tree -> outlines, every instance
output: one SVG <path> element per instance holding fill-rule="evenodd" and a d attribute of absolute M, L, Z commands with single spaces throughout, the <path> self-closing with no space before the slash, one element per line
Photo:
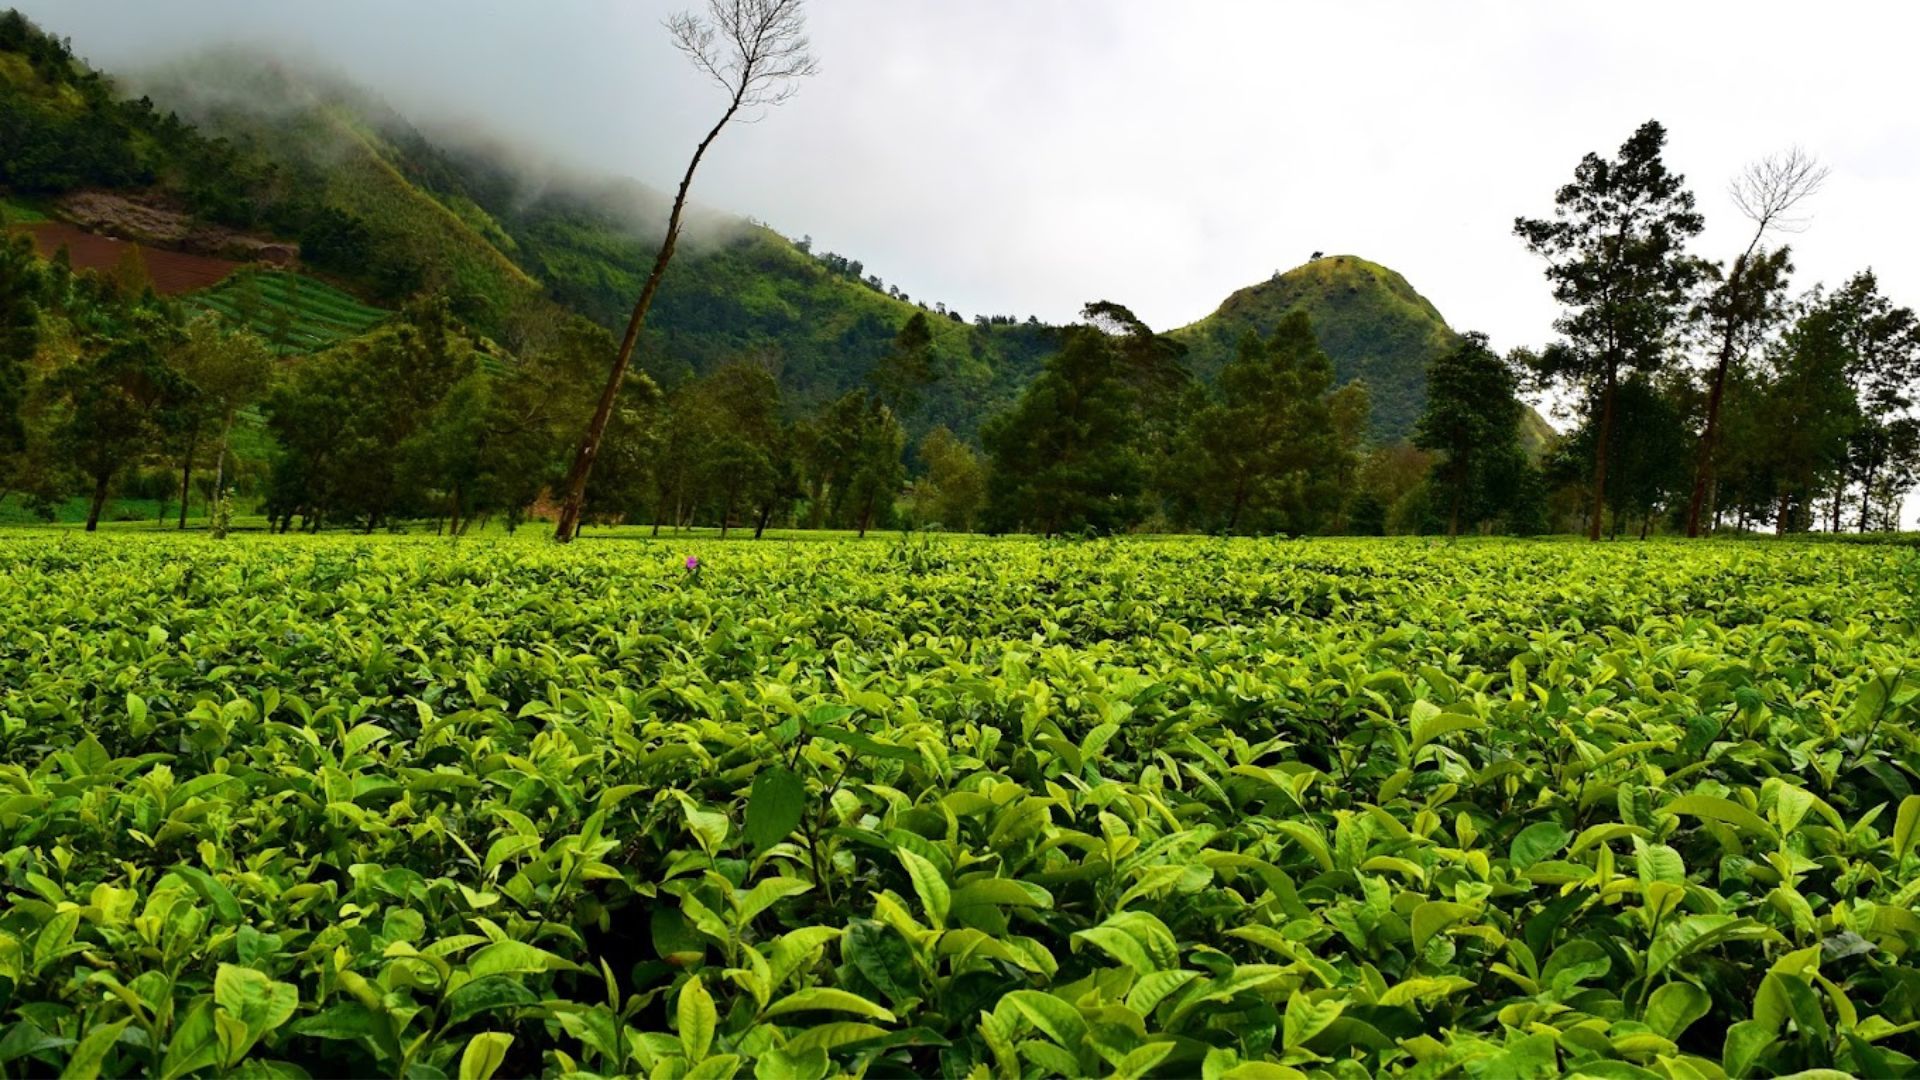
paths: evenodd
<path fill-rule="evenodd" d="M 1828 171 L 1798 148 L 1749 165 L 1730 185 L 1730 196 L 1753 227 L 1748 245 L 1725 273 L 1710 292 L 1701 311 L 1718 348 L 1710 381 L 1687 516 L 1687 537 L 1698 537 L 1710 510 L 1720 418 L 1729 369 L 1736 356 L 1784 314 L 1783 299 L 1790 267 L 1788 247 L 1768 252 L 1759 246 L 1773 230 L 1797 231 L 1803 224 L 1790 216 L 1797 206 L 1821 188 Z"/>
<path fill-rule="evenodd" d="M 86 531 L 96 530 L 113 478 L 175 421 L 177 411 L 190 403 L 192 390 L 165 362 L 166 351 L 178 335 L 178 330 L 154 313 L 137 308 L 125 334 L 91 345 L 80 360 L 63 368 L 50 377 L 51 388 L 64 408 L 56 439 L 65 456 L 91 484 Z"/>
<path fill-rule="evenodd" d="M 410 304 L 395 322 L 377 332 L 303 361 L 267 401 L 268 425 L 280 449 L 274 461 L 269 509 L 289 523 L 294 512 L 304 515 L 311 529 L 341 516 L 357 519 L 368 532 L 393 516 L 447 509 L 438 480 L 451 470 L 448 447 L 462 444 L 470 454 L 475 443 L 453 429 L 469 431 L 463 409 L 447 407 L 448 398 L 478 371 L 474 343 L 454 326 L 447 301 L 437 295 Z M 471 384 L 461 391 L 478 411 L 488 395 Z"/>
<path fill-rule="evenodd" d="M 802 419 L 794 428 L 794 457 L 799 484 L 808 503 L 807 526 L 818 530 L 830 522 L 839 527 L 848 523 L 847 496 L 848 484 L 870 410 L 869 394 L 854 389 L 827 402 L 814 413 Z"/>
<path fill-rule="evenodd" d="M 27 443 L 22 416 L 27 390 L 27 364 L 37 350 L 39 339 L 39 306 L 42 281 L 30 241 L 24 237 L 0 234 L 0 457 L 20 453 Z"/>
<path fill-rule="evenodd" d="M 935 362 L 931 325 L 923 312 L 915 312 L 902 327 L 889 350 L 876 364 L 871 380 L 875 392 L 899 417 L 910 417 L 919 411 L 923 390 L 940 377 Z"/>
<path fill-rule="evenodd" d="M 847 498 L 861 537 L 872 527 L 885 524 L 892 514 L 893 501 L 904 483 L 905 475 L 903 456 L 906 444 L 906 431 L 884 402 L 875 398 L 870 401 L 859 428 L 847 483 Z"/>
<path fill-rule="evenodd" d="M 1357 468 L 1357 448 L 1349 443 L 1365 425 L 1364 412 L 1355 425 L 1350 414 L 1363 397 L 1337 398 L 1331 362 L 1319 346 L 1307 314 L 1296 310 L 1283 318 L 1266 341 L 1248 333 L 1241 341 L 1238 354 L 1220 370 L 1215 398 L 1195 407 L 1161 482 L 1176 516 L 1229 532 L 1279 530 L 1300 533 L 1317 531 L 1327 524 L 1344 500 L 1341 482 Z M 1345 436 L 1336 418 L 1346 419 Z"/>
<path fill-rule="evenodd" d="M 788 470 L 789 432 L 780 417 L 780 386 L 767 368 L 747 362 L 732 362 L 700 380 L 696 389 L 712 419 L 703 465 L 706 491 L 718 493 L 717 515 L 723 539 L 730 528 L 736 508 L 744 508 L 752 512 L 758 537 L 772 516 Z"/>
<path fill-rule="evenodd" d="M 675 250 L 692 178 L 709 146 L 740 111 L 777 106 L 798 90 L 798 81 L 816 70 L 805 33 L 802 0 L 709 0 L 706 18 L 684 12 L 669 19 L 667 26 L 677 48 L 700 70 L 728 92 L 728 106 L 695 149 L 676 191 L 664 237 L 633 309 L 605 385 L 565 481 L 555 537 L 559 542 L 569 542 L 576 533 L 589 479 L 645 319 Z"/>
<path fill-rule="evenodd" d="M 1857 525 L 1866 532 L 1876 484 L 1885 470 L 1898 465 L 1898 449 L 1905 444 L 1904 425 L 1914 404 L 1915 383 L 1920 379 L 1920 320 L 1911 308 L 1895 306 L 1879 292 L 1877 277 L 1870 269 L 1856 274 L 1829 298 L 1826 312 L 1846 357 L 1846 377 L 1855 395 L 1856 421 L 1849 437 L 1845 480 L 1859 485 L 1861 497 Z M 1837 531 L 1841 524 L 1840 493 L 1836 493 L 1831 527 Z"/>
<path fill-rule="evenodd" d="M 1617 386 L 1624 370 L 1656 371 L 1670 360 L 1672 333 L 1680 322 L 1689 292 L 1702 275 L 1701 264 L 1685 253 L 1685 245 L 1704 225 L 1681 175 L 1668 170 L 1661 156 L 1667 133 L 1657 121 L 1647 121 L 1610 160 L 1589 152 L 1576 168 L 1574 180 L 1557 191 L 1553 219 L 1516 218 L 1515 231 L 1548 265 L 1545 273 L 1556 300 L 1567 309 L 1554 325 L 1567 341 L 1541 353 L 1541 376 L 1569 387 L 1599 410 L 1592 462 L 1589 539 L 1601 537 Z"/>
<path fill-rule="evenodd" d="M 936 523 L 950 531 L 970 531 L 986 498 L 986 465 L 974 450 L 945 427 L 933 428 L 920 442 L 917 455 L 927 471 L 914 486 L 914 507 L 916 516 L 924 523 Z"/>
<path fill-rule="evenodd" d="M 1137 392 L 1125 367 L 1125 357 L 1115 336 L 1088 322 L 1065 329 L 1060 350 L 1050 357 L 1011 410 L 989 419 L 981 435 L 993 461 L 989 485 L 989 527 L 997 531 L 1027 527 L 1046 535 L 1090 529 L 1105 532 L 1123 528 L 1140 520 L 1144 436 L 1137 409 Z M 1096 318 L 1096 305 L 1088 305 L 1087 318 Z"/>
<path fill-rule="evenodd" d="M 1456 348 L 1433 359 L 1427 370 L 1427 404 L 1417 423 L 1413 442 L 1420 447 L 1441 454 L 1433 469 L 1433 482 L 1446 507 L 1448 537 L 1458 536 L 1463 521 L 1470 525 L 1503 509 L 1511 490 L 1502 490 L 1526 464 L 1518 436 L 1524 406 L 1517 396 L 1517 379 L 1504 359 L 1488 347 L 1486 335 L 1469 331 Z"/>
<path fill-rule="evenodd" d="M 264 341 L 248 331 L 231 329 L 215 316 L 206 313 L 190 321 L 178 347 L 169 359 L 172 367 L 195 391 L 193 408 L 183 413 L 179 528 L 186 528 L 195 452 L 206 425 L 218 425 L 219 441 L 215 457 L 214 498 L 218 498 L 224 487 L 232 428 L 239 411 L 263 399 L 270 387 L 273 370 L 273 354 Z"/>
<path fill-rule="evenodd" d="M 1848 337 L 1849 310 L 1846 299 L 1815 294 L 1803 304 L 1803 312 L 1769 352 L 1767 378 L 1760 407 L 1763 461 L 1773 481 L 1776 532 L 1780 534 L 1806 527 L 1815 495 L 1823 493 L 1845 468 L 1849 437 L 1856 424 L 1856 401 L 1847 374 L 1854 360 Z"/>

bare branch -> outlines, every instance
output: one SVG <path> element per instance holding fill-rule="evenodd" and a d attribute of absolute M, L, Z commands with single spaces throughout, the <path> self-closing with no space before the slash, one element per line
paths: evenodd
<path fill-rule="evenodd" d="M 668 19 L 666 24 L 674 43 L 690 62 L 725 90 L 737 108 L 751 109 L 778 106 L 797 92 L 799 81 L 818 71 L 805 30 L 802 0 L 708 0 L 706 13 L 683 12 Z"/>
<path fill-rule="evenodd" d="M 1797 145 L 1782 153 L 1772 155 L 1750 164 L 1729 184 L 1729 195 L 1743 215 L 1755 224 L 1757 237 L 1771 231 L 1798 232 L 1807 228 L 1810 219 L 1792 216 L 1796 207 L 1819 191 L 1829 174 L 1829 169 Z"/>

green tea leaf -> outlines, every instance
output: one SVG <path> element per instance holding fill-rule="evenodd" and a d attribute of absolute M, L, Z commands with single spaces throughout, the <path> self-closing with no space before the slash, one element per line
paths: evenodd
<path fill-rule="evenodd" d="M 891 1011 L 856 994 L 830 987 L 811 987 L 791 994 L 772 1004 L 763 1014 L 767 1019 L 795 1012 L 818 1010 L 850 1013 L 885 1022 L 892 1022 L 897 1018 Z"/>
<path fill-rule="evenodd" d="M 925 858 L 903 847 L 896 850 L 896 854 L 908 874 L 914 889 L 931 924 L 937 928 L 944 927 L 951 904 L 951 894 L 948 886 L 937 867 Z"/>
<path fill-rule="evenodd" d="M 1650 996 L 1643 1019 L 1656 1033 L 1670 1040 L 1677 1040 L 1692 1023 L 1707 1015 L 1711 1008 L 1711 1000 L 1706 991 L 1689 983 L 1671 982 L 1658 987 Z"/>
<path fill-rule="evenodd" d="M 703 985 L 701 976 L 695 975 L 684 983 L 677 998 L 676 1011 L 677 1030 L 687 1061 L 696 1064 L 705 1059 L 712 1044 L 718 1023 L 718 1015 L 713 999 Z"/>
<path fill-rule="evenodd" d="M 458 1080 L 489 1080 L 505 1060 L 508 1049 L 514 1040 L 512 1035 L 495 1032 L 483 1032 L 472 1037 L 463 1051 L 459 1065 Z"/>
<path fill-rule="evenodd" d="M 1892 836 L 1892 843 L 1895 860 L 1904 860 L 1914 848 L 1916 838 L 1920 833 L 1920 795 L 1910 795 L 1902 799 L 1899 806 Z"/>
<path fill-rule="evenodd" d="M 762 770 L 755 776 L 746 807 L 743 835 L 756 852 L 765 850 L 782 841 L 798 828 L 806 805 L 804 786 L 799 776 L 784 766 L 777 765 Z"/>
<path fill-rule="evenodd" d="M 1524 871 L 1544 859 L 1556 854 L 1565 848 L 1570 839 L 1570 834 L 1555 822 L 1537 822 L 1528 826 L 1516 835 L 1509 848 L 1509 861 L 1515 870 Z"/>
<path fill-rule="evenodd" d="M 1771 826 L 1751 810 L 1729 799 L 1704 795 L 1685 795 L 1674 800 L 1661 808 L 1661 812 L 1676 815 L 1686 815 L 1723 822 L 1760 837 L 1772 838 L 1775 834 Z"/>
<path fill-rule="evenodd" d="M 65 1068 L 60 1074 L 61 1080 L 94 1080 L 99 1074 L 107 1056 L 131 1021 L 123 1020 L 111 1024 L 99 1025 L 90 1028 L 74 1049 Z"/>
<path fill-rule="evenodd" d="M 1283 1046 L 1289 1050 L 1298 1048 L 1329 1027 L 1344 1011 L 1346 1003 L 1336 998 L 1327 998 L 1315 1003 L 1306 993 L 1297 991 L 1288 997 L 1285 1009 L 1283 1028 Z"/>

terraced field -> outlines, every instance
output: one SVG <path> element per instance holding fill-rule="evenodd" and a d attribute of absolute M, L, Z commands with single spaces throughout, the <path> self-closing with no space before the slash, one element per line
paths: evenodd
<path fill-rule="evenodd" d="M 392 313 L 362 303 L 352 296 L 317 279 L 290 271 L 266 270 L 237 273 L 214 288 L 192 295 L 191 302 L 248 326 L 282 353 L 311 353 L 366 332 Z"/>
<path fill-rule="evenodd" d="M 764 543 L 253 537 L 228 541 L 16 532 L 0 539 L 0 1060 L 7 1075 L 753 1076 L 1142 1077 L 1727 1077 L 1913 1073 L 1920 1029 L 1920 555 L 1864 545 L 972 540 Z"/>

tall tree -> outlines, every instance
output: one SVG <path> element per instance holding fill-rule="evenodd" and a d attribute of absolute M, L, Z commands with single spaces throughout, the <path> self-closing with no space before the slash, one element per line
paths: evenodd
<path fill-rule="evenodd" d="M 1803 312 L 1769 352 L 1763 399 L 1760 407 L 1763 457 L 1774 484 L 1775 528 L 1780 535 L 1807 527 L 1815 498 L 1829 490 L 1845 469 L 1848 442 L 1857 422 L 1856 400 L 1847 376 L 1854 359 L 1848 336 L 1850 308 L 1845 299 L 1816 293 L 1803 304 Z"/>
<path fill-rule="evenodd" d="M 1416 446 L 1440 453 L 1431 478 L 1446 508 L 1448 537 L 1457 536 L 1463 524 L 1473 524 L 1503 508 L 1503 483 L 1512 483 L 1516 461 L 1525 464 L 1519 436 L 1524 406 L 1517 396 L 1517 379 L 1505 359 L 1488 347 L 1486 335 L 1469 331 L 1456 348 L 1433 359 L 1427 370 L 1427 404 L 1417 423 L 1414 439 Z"/>
<path fill-rule="evenodd" d="M 1608 159 L 1591 152 L 1577 165 L 1573 181 L 1556 192 L 1554 217 L 1547 219 L 1516 218 L 1515 231 L 1547 264 L 1546 274 L 1556 299 L 1566 310 L 1554 325 L 1566 339 L 1565 346 L 1543 351 L 1541 374 L 1593 401 L 1599 413 L 1593 452 L 1589 538 L 1599 540 L 1606 503 L 1607 473 L 1617 387 L 1624 370 L 1656 371 L 1669 361 L 1674 330 L 1681 321 L 1689 292 L 1702 275 L 1701 264 L 1684 250 L 1704 225 L 1682 176 L 1668 169 L 1662 157 L 1667 132 L 1657 121 L 1647 121 Z"/>
<path fill-rule="evenodd" d="M 992 458 L 989 492 L 990 527 L 999 530 L 1030 528 L 1045 535 L 1082 530 L 1114 531 L 1140 520 L 1144 435 L 1137 407 L 1138 393 L 1130 377 L 1120 339 L 1090 321 L 1066 329 L 1059 352 L 1050 357 L 1011 410 L 990 419 L 983 430 L 983 440 Z M 1087 319 L 1098 318 L 1097 305 L 1088 305 Z"/>
<path fill-rule="evenodd" d="M 871 377 L 874 392 L 900 417 L 911 417 L 919 410 L 924 390 L 940 377 L 935 361 L 931 326 L 924 312 L 915 312 L 902 327 L 888 352 L 878 361 Z"/>
<path fill-rule="evenodd" d="M 1827 304 L 1828 317 L 1846 355 L 1846 377 L 1853 389 L 1857 414 L 1849 440 L 1847 480 L 1859 485 L 1861 495 L 1857 525 L 1866 532 L 1875 486 L 1884 470 L 1897 464 L 1897 450 L 1905 444 L 1904 428 L 1914 403 L 1916 384 L 1920 382 L 1920 320 L 1911 308 L 1896 306 L 1880 292 L 1876 275 L 1868 269 L 1857 274 L 1832 294 Z M 1840 493 L 1836 493 L 1832 526 L 1837 531 L 1841 524 Z"/>
<path fill-rule="evenodd" d="M 1720 417 L 1729 371 L 1738 353 L 1762 336 L 1784 313 L 1784 298 L 1790 266 L 1787 246 L 1768 252 L 1760 246 L 1771 231 L 1797 231 L 1805 223 L 1791 216 L 1797 207 L 1821 188 L 1828 170 L 1797 148 L 1749 165 L 1731 184 L 1729 193 L 1736 206 L 1753 226 L 1748 244 L 1722 276 L 1714 267 L 1717 282 L 1703 303 L 1701 312 L 1717 349 L 1709 384 L 1687 515 L 1687 537 L 1699 537 L 1705 517 L 1710 517 Z"/>
<path fill-rule="evenodd" d="M 649 308 L 675 251 L 691 181 L 709 146 L 740 111 L 777 106 L 798 90 L 798 81 L 817 70 L 805 33 L 802 0 L 710 0 L 705 18 L 686 12 L 670 18 L 667 25 L 676 47 L 701 71 L 723 88 L 729 101 L 724 111 L 695 149 L 676 191 L 664 237 L 633 309 L 605 385 L 565 481 L 555 535 L 559 542 L 570 542 L 577 529 L 589 478 Z"/>
<path fill-rule="evenodd" d="M 893 503 L 905 480 L 903 456 L 906 445 L 906 431 L 883 401 L 870 399 L 860 425 L 848 474 L 846 496 L 861 538 L 872 527 L 885 524 L 892 514 Z"/>
<path fill-rule="evenodd" d="M 207 427 L 217 426 L 218 440 L 215 457 L 214 499 L 221 497 L 233 425 L 240 410 L 263 399 L 269 390 L 273 371 L 273 355 L 264 341 L 248 331 L 229 328 L 219 318 L 207 313 L 188 322 L 180 345 L 169 359 L 177 373 L 196 390 L 194 408 L 183 414 L 179 528 L 186 528 L 195 454 Z"/>
<path fill-rule="evenodd" d="M 49 380 L 65 411 L 57 436 L 66 456 L 89 482 L 90 500 L 85 530 L 95 531 L 114 478 L 173 425 L 180 409 L 189 406 L 193 389 L 166 364 L 166 352 L 180 331 L 156 314 L 137 308 L 124 335 L 88 347 L 80 360 L 59 370 Z"/>
<path fill-rule="evenodd" d="M 1358 465 L 1354 448 L 1346 445 L 1336 422 L 1332 364 L 1317 342 L 1308 315 L 1297 310 L 1284 317 L 1266 341 L 1250 334 L 1243 338 L 1237 355 L 1218 375 L 1216 400 L 1194 410 L 1168 470 L 1168 495 L 1175 508 L 1227 532 L 1278 530 L 1300 533 L 1318 531 L 1327 524 L 1344 499 L 1340 481 Z M 1354 403 L 1342 399 L 1342 417 Z"/>
<path fill-rule="evenodd" d="M 987 474 L 984 463 L 975 450 L 943 426 L 932 429 L 920 442 L 917 456 L 927 471 L 914 485 L 915 515 L 924 523 L 937 523 L 948 531 L 970 531 L 985 499 Z"/>

